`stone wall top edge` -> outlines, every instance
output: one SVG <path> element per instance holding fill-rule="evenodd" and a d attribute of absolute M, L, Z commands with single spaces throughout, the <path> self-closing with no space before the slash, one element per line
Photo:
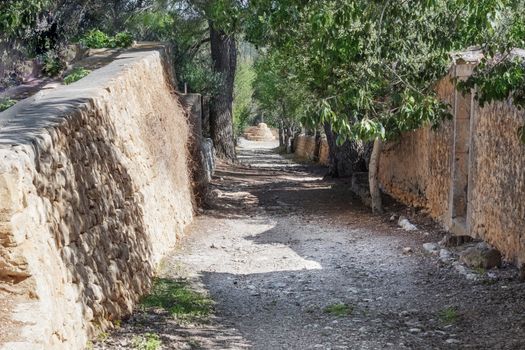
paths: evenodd
<path fill-rule="evenodd" d="M 45 91 L 25 100 L 23 106 L 10 114 L 0 114 L 0 149 L 10 149 L 16 146 L 33 145 L 37 144 L 47 129 L 55 127 L 84 110 L 93 106 L 96 100 L 107 94 L 111 87 L 112 83 L 123 77 L 128 69 L 137 64 L 142 64 L 148 60 L 163 60 L 166 52 L 166 46 L 158 43 L 147 43 L 123 52 L 107 65 L 96 70 L 83 79 L 70 85 L 64 85 L 50 91 Z"/>

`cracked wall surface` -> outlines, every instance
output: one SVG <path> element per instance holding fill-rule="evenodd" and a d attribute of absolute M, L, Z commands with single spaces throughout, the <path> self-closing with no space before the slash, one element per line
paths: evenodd
<path fill-rule="evenodd" d="M 157 46 L 124 52 L 111 63 L 72 85 L 60 87 L 37 98 L 14 117 L 1 117 L 0 144 L 0 299 L 9 300 L 8 316 L 0 317 L 4 331 L 0 333 L 0 349 L 82 349 L 90 337 L 112 325 L 113 321 L 129 314 L 140 296 L 148 291 L 155 268 L 161 257 L 174 245 L 193 215 L 191 187 L 187 159 L 188 127 L 185 113 L 174 93 L 166 48 Z"/>

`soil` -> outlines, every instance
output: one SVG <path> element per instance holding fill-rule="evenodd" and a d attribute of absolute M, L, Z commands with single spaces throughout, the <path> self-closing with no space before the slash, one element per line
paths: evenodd
<path fill-rule="evenodd" d="M 241 165 L 219 164 L 211 189 L 208 204 L 188 230 L 180 245 L 162 264 L 160 277 L 190 281 L 195 288 L 208 294 L 215 302 L 213 317 L 207 322 L 183 325 L 159 310 L 140 310 L 103 341 L 94 344 L 97 349 L 134 349 L 131 338 L 148 333 L 159 334 L 163 349 L 525 349 L 525 295 L 515 269 L 510 264 L 491 272 L 477 271 L 481 278 L 469 279 L 450 263 L 422 249 L 422 243 L 439 241 L 444 233 L 429 219 L 415 211 L 391 202 L 383 216 L 373 215 L 350 190 L 349 181 L 323 178 L 327 170 L 313 164 L 299 164 L 274 152 L 275 144 L 243 141 L 238 151 Z M 420 229 L 408 232 L 400 229 L 391 214 L 405 216 Z"/>

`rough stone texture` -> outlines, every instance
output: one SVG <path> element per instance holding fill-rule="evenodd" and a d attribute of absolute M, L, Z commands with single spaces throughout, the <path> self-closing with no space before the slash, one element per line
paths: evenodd
<path fill-rule="evenodd" d="M 319 153 L 319 163 L 322 165 L 329 166 L 330 162 L 329 157 L 329 146 L 327 140 L 323 137 L 321 140 L 320 148 Z"/>
<path fill-rule="evenodd" d="M 500 102 L 481 108 L 475 105 L 473 129 L 473 154 L 471 166 L 471 197 L 469 202 L 470 226 L 470 235 L 484 239 L 501 251 L 508 259 L 512 259 L 519 265 L 525 264 L 525 146 L 519 140 L 517 136 L 517 129 L 525 124 L 525 111 L 519 111 L 509 102 Z"/>
<path fill-rule="evenodd" d="M 461 64 L 452 68 L 452 73 L 440 82 L 437 89 L 442 99 L 453 105 L 452 112 L 463 117 L 455 122 L 447 121 L 436 131 L 425 128 L 403 135 L 400 140 L 387 144 L 382 154 L 380 166 L 380 180 L 384 191 L 406 204 L 423 207 L 446 228 L 460 235 L 467 235 L 485 240 L 502 252 L 505 258 L 521 266 L 525 263 L 525 201 L 525 147 L 517 138 L 517 129 L 525 124 L 525 113 L 514 107 L 510 101 L 494 103 L 481 108 L 476 102 L 454 93 L 454 87 L 450 80 L 451 75 L 461 76 L 472 68 L 469 64 Z M 453 205 L 459 201 L 455 193 L 464 194 L 465 203 L 457 203 L 458 207 L 466 208 L 459 216 Z M 457 152 L 464 154 L 462 162 L 459 166 Z M 454 230 L 459 217 L 462 230 Z M 453 165 L 458 168 L 453 174 Z M 456 163 L 451 162 L 454 154 Z"/>
<path fill-rule="evenodd" d="M 316 136 L 309 136 L 302 134 L 296 137 L 294 141 L 295 144 L 294 148 L 295 154 L 298 158 L 310 160 L 314 160 L 316 157 Z"/>
<path fill-rule="evenodd" d="M 245 131 L 243 135 L 247 140 L 254 141 L 272 141 L 276 139 L 273 132 L 272 131 L 265 123 L 260 123 L 256 126 L 248 127 Z"/>
<path fill-rule="evenodd" d="M 481 268 L 490 269 L 496 267 L 500 267 L 502 262 L 501 255 L 499 251 L 490 246 L 484 242 L 475 245 L 464 250 L 460 255 L 460 259 L 463 263 L 472 268 Z"/>
<path fill-rule="evenodd" d="M 164 253 L 173 246 L 185 226 L 192 218 L 192 203 L 187 158 L 188 127 L 183 109 L 172 92 L 172 78 L 164 47 L 137 49 L 120 55 L 116 60 L 77 83 L 57 89 L 41 96 L 11 119 L 1 120 L 3 127 L 0 131 L 0 289 L 0 298 L 13 299 L 12 312 L 0 327 L 6 329 L 16 325 L 16 333 L 4 335 L 0 342 L 0 349 L 82 349 L 89 337 L 110 326 L 112 321 L 130 313 L 139 296 L 147 291 L 156 265 Z"/>
<path fill-rule="evenodd" d="M 403 135 L 400 139 L 386 144 L 381 155 L 379 177 L 383 190 L 404 203 L 410 205 L 427 208 L 430 214 L 435 218 L 445 221 L 448 213 L 449 196 L 450 188 L 453 128 L 451 121 L 445 121 L 437 131 L 433 131 L 429 126 Z M 445 77 L 440 83 L 437 88 L 440 95 L 447 103 L 452 104 L 454 92 L 454 87 L 449 77 Z"/>

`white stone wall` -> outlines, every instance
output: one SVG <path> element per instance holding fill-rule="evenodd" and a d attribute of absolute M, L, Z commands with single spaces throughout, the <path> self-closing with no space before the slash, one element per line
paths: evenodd
<path fill-rule="evenodd" d="M 140 296 L 148 291 L 155 268 L 161 257 L 174 245 L 193 215 L 191 188 L 187 159 L 188 128 L 184 111 L 172 91 L 171 76 L 164 47 L 125 52 L 111 63 L 78 82 L 66 87 L 61 87 L 36 99 L 13 118 L 1 121 L 0 141 L 0 298 L 12 301 L 8 317 L 0 318 L 7 330 L 0 340 L 0 349 L 82 349 L 90 337 L 111 325 L 112 321 L 129 314 Z"/>

